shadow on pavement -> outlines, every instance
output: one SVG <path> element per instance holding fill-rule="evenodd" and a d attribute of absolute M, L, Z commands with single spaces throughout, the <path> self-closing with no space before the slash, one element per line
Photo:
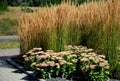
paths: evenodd
<path fill-rule="evenodd" d="M 38 81 L 34 79 L 27 75 L 22 78 L 21 79 L 21 80 L 30 81 Z M 23 74 L 23 72 L 21 72 L 21 71 L 17 69 L 17 70 L 11 72 L 16 73 Z"/>
<path fill-rule="evenodd" d="M 8 64 L 6 61 L 7 58 L 0 58 L 0 68 L 14 68 L 15 70 L 15 68 Z"/>
<path fill-rule="evenodd" d="M 0 75 L 8 73 L 9 75 L 12 75 L 12 77 L 16 78 L 16 77 L 19 77 L 20 80 L 17 80 L 17 81 L 38 81 L 32 78 L 31 77 L 6 62 L 6 59 L 10 58 L 10 57 L 7 57 L 7 58 L 0 58 L 0 72 L 1 72 L 2 69 L 2 73 L 0 73 Z M 7 75 L 4 75 L 6 79 Z M 4 77 L 1 77 L 1 78 L 4 78 Z M 7 71 L 9 71 L 7 72 Z M 9 78 L 9 76 L 8 77 Z M 3 71 L 4 70 L 4 71 Z M 13 76 L 14 75 L 14 76 Z M 19 76 L 20 76 L 20 77 Z"/>

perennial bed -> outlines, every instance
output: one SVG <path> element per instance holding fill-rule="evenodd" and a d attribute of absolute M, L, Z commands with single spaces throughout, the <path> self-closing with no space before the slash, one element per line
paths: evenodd
<path fill-rule="evenodd" d="M 25 63 L 26 68 L 33 70 L 40 76 L 40 78 L 44 77 L 42 78 L 58 77 L 56 76 L 70 78 L 74 76 L 75 77 L 82 77 L 82 79 L 86 79 L 94 81 L 93 79 L 98 77 L 103 80 L 104 78 L 109 76 L 111 78 L 120 79 L 120 65 L 119 56 L 120 54 L 118 48 L 120 44 L 120 0 L 90 0 L 90 3 L 89 1 L 85 3 L 78 5 L 75 4 L 70 2 L 66 3 L 64 3 L 64 2 L 59 5 L 51 5 L 51 7 L 43 7 L 37 10 L 37 12 L 29 13 L 24 14 L 21 18 L 19 22 L 18 31 L 18 33 L 20 37 L 20 46 L 21 54 L 25 54 L 23 57 L 24 57 Z M 81 52 L 71 51 L 63 49 L 65 45 L 81 45 L 86 46 L 90 48 L 92 48 L 98 51 L 98 53 L 94 52 L 91 54 L 95 55 L 94 59 L 98 57 L 100 53 L 106 56 L 106 58 L 101 57 L 104 61 L 104 59 L 108 60 L 110 66 L 109 70 L 111 74 L 105 75 L 107 69 L 104 67 L 99 66 L 103 64 L 99 59 L 98 63 L 93 60 L 93 58 L 88 57 L 84 59 L 85 61 L 82 60 L 88 53 L 85 52 L 85 56 L 82 56 Z M 64 60 L 65 64 L 62 65 L 60 59 L 56 58 L 53 60 L 52 58 L 58 54 L 62 52 L 66 52 L 66 51 L 70 54 L 64 58 L 64 54 L 60 56 L 62 61 Z M 33 52 L 26 54 L 26 52 L 27 52 L 31 49 L 35 50 L 35 47 L 41 47 L 43 51 L 40 54 L 34 54 L 34 52 Z M 73 62 L 70 60 L 66 59 L 66 57 L 69 58 L 69 56 L 70 55 L 76 55 L 76 57 L 70 57 L 76 59 L 77 57 L 77 62 Z M 49 53 L 47 50 L 51 49 L 55 51 Z M 61 66 L 59 67 L 61 68 L 57 68 L 57 65 Z M 95 69 L 89 68 L 91 67 L 95 67 Z M 45 56 L 47 57 L 43 59 L 44 55 Z M 53 66 L 49 65 L 53 63 Z M 51 55 L 50 57 L 46 55 Z M 72 62 L 72 65 L 68 64 L 71 63 Z M 100 74 L 100 77 L 97 75 Z M 41 52 L 41 50 L 37 51 Z"/>
<path fill-rule="evenodd" d="M 17 68 L 21 71 L 27 74 L 31 77 L 35 79 L 37 81 L 73 81 L 71 80 L 66 80 L 65 78 L 55 77 L 57 78 L 45 79 L 39 79 L 36 77 L 35 76 L 33 71 L 29 71 L 24 68 L 26 67 L 23 67 L 22 63 L 18 62 L 18 59 L 20 59 L 16 56 L 11 58 L 9 60 L 9 57 L 6 61 L 10 64 Z M 111 79 L 108 81 L 120 81 L 120 80 L 115 79 Z M 20 63 L 20 64 L 19 65 L 19 63 Z M 75 81 L 75 80 L 74 79 L 74 81 Z"/>
<path fill-rule="evenodd" d="M 88 49 L 87 47 L 79 46 L 73 46 L 69 45 L 68 47 L 67 45 L 65 51 L 59 52 L 55 52 L 52 50 L 48 50 L 45 52 L 40 48 L 34 48 L 22 56 L 24 60 L 24 64 L 27 69 L 34 71 L 36 76 L 40 78 L 46 79 L 59 77 L 64 78 L 71 79 L 77 81 L 82 81 L 80 80 L 89 81 L 107 81 L 109 78 L 109 65 L 108 61 L 105 60 L 105 56 L 104 55 L 100 55 L 92 49 Z"/>

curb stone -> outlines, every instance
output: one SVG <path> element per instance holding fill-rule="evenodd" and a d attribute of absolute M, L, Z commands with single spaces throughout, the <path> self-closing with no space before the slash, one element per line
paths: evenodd
<path fill-rule="evenodd" d="M 58 78 L 45 79 L 39 79 L 36 77 L 35 76 L 33 71 L 28 71 L 22 66 L 21 66 L 10 59 L 13 57 L 9 58 L 6 59 L 7 63 L 11 64 L 12 65 L 24 73 L 31 77 L 37 81 L 74 81 L 72 80 L 67 80 L 66 78 L 62 78 L 56 77 Z M 120 81 L 120 80 L 112 79 L 108 80 L 106 81 Z"/>

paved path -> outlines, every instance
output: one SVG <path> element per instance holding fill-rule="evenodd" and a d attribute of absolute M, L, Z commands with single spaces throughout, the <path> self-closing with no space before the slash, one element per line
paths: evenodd
<path fill-rule="evenodd" d="M 0 81 L 36 81 L 34 80 L 26 75 L 27 74 L 22 73 L 18 70 L 12 66 L 7 63 L 6 62 L 6 58 L 0 58 Z"/>
<path fill-rule="evenodd" d="M 14 48 L 12 49 L 0 49 L 0 57 L 9 56 L 19 55 L 20 49 L 18 48 Z"/>
<path fill-rule="evenodd" d="M 9 56 L 13 56 L 21 54 L 20 53 L 20 49 L 19 48 L 16 48 L 12 49 L 0 49 L 0 81 L 36 81 L 34 80 L 27 75 L 28 74 L 22 73 L 17 69 L 15 68 L 11 65 L 6 62 L 6 59 L 9 58 L 11 57 Z M 19 39 L 19 37 L 17 36 L 0 36 L 0 42 L 11 41 L 18 41 Z"/>
<path fill-rule="evenodd" d="M 0 81 L 36 81 L 34 80 L 27 75 L 23 73 L 22 73 L 17 69 L 15 68 L 11 65 L 6 62 L 6 59 L 10 57 L 11 56 L 18 55 L 19 53 L 19 49 L 18 48 L 14 49 L 3 49 L 5 50 L 0 49 Z"/>
<path fill-rule="evenodd" d="M 19 39 L 19 37 L 17 36 L 0 36 L 0 42 L 7 41 L 18 41 Z"/>

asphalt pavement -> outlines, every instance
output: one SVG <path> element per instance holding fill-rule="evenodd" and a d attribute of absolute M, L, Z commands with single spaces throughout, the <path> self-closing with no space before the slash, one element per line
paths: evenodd
<path fill-rule="evenodd" d="M 13 48 L 11 49 L 0 49 L 0 57 L 4 57 L 9 56 L 19 55 L 20 53 L 20 49 L 18 48 Z"/>
<path fill-rule="evenodd" d="M 11 41 L 18 41 L 19 39 L 19 37 L 17 36 L 0 36 L 0 42 Z"/>

